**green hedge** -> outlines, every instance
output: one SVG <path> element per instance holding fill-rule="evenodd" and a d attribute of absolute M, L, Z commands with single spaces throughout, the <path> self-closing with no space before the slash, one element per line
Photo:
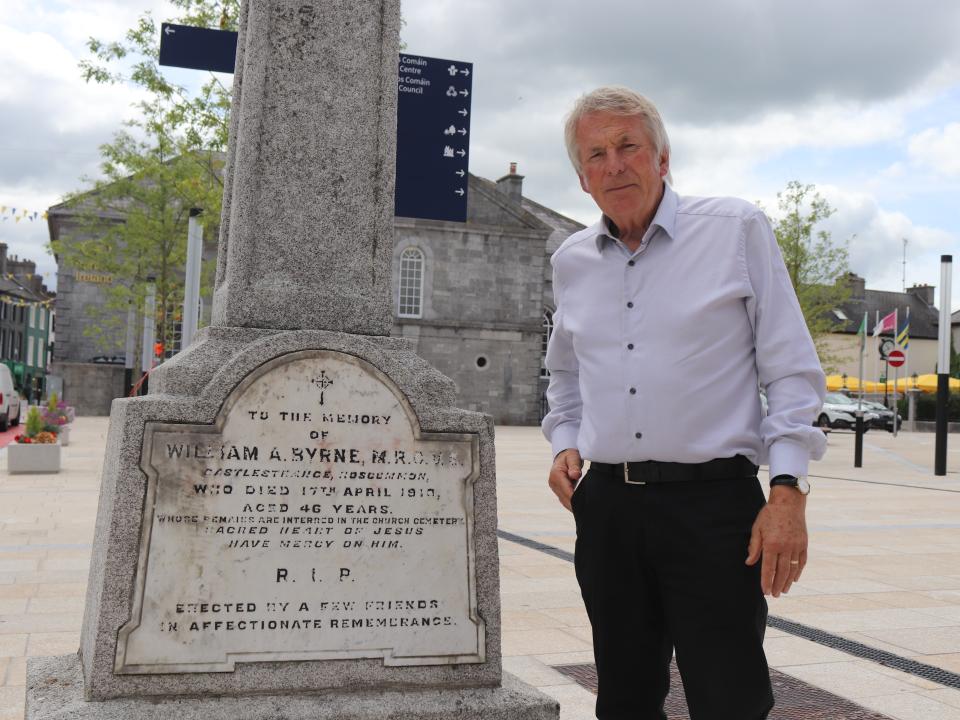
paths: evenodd
<path fill-rule="evenodd" d="M 920 421 L 935 421 L 936 417 L 936 394 L 921 393 L 917 398 L 917 415 L 916 419 Z M 953 392 L 949 394 L 948 407 L 948 420 L 952 422 L 960 421 L 960 393 Z M 905 421 L 908 416 L 907 399 L 901 398 L 898 403 L 899 411 Z"/>

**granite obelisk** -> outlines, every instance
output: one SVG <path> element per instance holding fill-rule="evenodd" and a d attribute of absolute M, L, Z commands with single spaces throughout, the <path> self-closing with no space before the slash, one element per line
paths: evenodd
<path fill-rule="evenodd" d="M 559 717 L 556 702 L 501 672 L 493 429 L 490 417 L 454 408 L 454 385 L 413 353 L 404 341 L 389 337 L 399 0 L 247 0 L 243 1 L 212 323 L 190 347 L 154 372 L 147 397 L 116 400 L 112 410 L 79 656 L 36 659 L 28 667 L 27 718 L 43 718 L 339 718 L 546 720 Z"/>

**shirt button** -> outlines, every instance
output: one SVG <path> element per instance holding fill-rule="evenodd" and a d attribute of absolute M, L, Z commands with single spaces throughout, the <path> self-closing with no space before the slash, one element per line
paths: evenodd
<path fill-rule="evenodd" d="M 628 263 L 628 265 L 632 267 L 633 266 L 635 265 L 635 261 L 633 260 L 629 260 Z"/>
<path fill-rule="evenodd" d="M 630 388 L 629 391 L 631 395 L 635 395 L 637 391 L 636 388 Z"/>
<path fill-rule="evenodd" d="M 633 343 L 629 343 L 627 346 L 628 351 L 629 350 L 633 350 L 634 349 L 634 345 Z"/>
<path fill-rule="evenodd" d="M 628 302 L 627 303 L 627 308 L 633 308 L 634 305 L 632 301 Z"/>
<path fill-rule="evenodd" d="M 638 432 L 635 434 L 636 439 L 641 439 L 642 437 L 642 433 Z"/>

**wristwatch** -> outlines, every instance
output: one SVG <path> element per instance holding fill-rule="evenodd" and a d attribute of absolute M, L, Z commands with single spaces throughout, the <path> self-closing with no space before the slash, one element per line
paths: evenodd
<path fill-rule="evenodd" d="M 808 495 L 810 491 L 811 487 L 808 481 L 804 478 L 786 474 L 782 474 L 775 477 L 770 480 L 770 487 L 781 485 L 790 486 L 795 488 L 803 495 Z"/>

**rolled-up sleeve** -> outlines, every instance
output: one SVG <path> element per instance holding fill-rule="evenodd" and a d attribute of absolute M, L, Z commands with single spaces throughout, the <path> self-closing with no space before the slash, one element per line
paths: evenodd
<path fill-rule="evenodd" d="M 752 295 L 745 302 L 754 333 L 758 374 L 761 385 L 765 388 L 768 402 L 768 413 L 760 428 L 761 439 L 768 458 L 771 477 L 782 474 L 807 476 L 809 459 L 821 459 L 827 446 L 823 432 L 812 424 L 822 405 L 825 393 L 825 378 L 813 343 L 771 226 L 763 213 L 758 212 L 746 220 L 744 227 L 744 258 Z"/>
<path fill-rule="evenodd" d="M 579 383 L 579 366 L 571 336 L 564 323 L 564 307 L 563 294 L 557 271 L 554 266 L 553 279 L 555 310 L 553 317 L 554 328 L 549 341 L 544 365 L 551 375 L 547 393 L 549 411 L 542 421 L 542 430 L 552 447 L 554 457 L 563 450 L 578 447 L 577 443 L 582 415 L 582 402 Z"/>

